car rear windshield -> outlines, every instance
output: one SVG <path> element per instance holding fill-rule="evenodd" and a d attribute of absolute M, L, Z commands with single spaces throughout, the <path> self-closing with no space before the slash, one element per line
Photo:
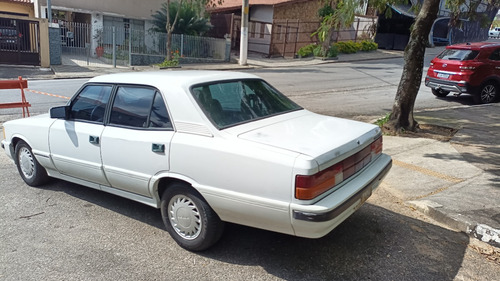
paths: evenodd
<path fill-rule="evenodd" d="M 225 81 L 193 86 L 191 92 L 197 102 L 205 114 L 217 128 L 222 129 L 250 121 L 301 109 L 303 109 L 264 81 L 257 79 L 247 79 L 249 80 Z"/>
<path fill-rule="evenodd" d="M 445 49 L 442 53 L 438 55 L 439 60 L 440 59 L 447 60 L 455 60 L 460 61 L 473 60 L 479 53 L 479 51 L 471 50 L 451 49 Z"/>

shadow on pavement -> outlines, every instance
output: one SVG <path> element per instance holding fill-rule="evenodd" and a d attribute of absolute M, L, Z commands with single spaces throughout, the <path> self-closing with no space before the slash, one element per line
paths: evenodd
<path fill-rule="evenodd" d="M 230 264 L 261 267 L 269 274 L 281 279 L 292 280 L 453 280 L 461 265 L 468 242 L 468 236 L 404 216 L 371 204 L 365 204 L 361 209 L 328 235 L 320 239 L 307 239 L 226 223 L 226 228 L 220 242 L 206 252 L 194 253 L 208 259 Z M 106 193 L 58 180 L 54 180 L 42 188 L 49 191 L 61 192 L 142 222 L 162 230 L 166 236 L 159 210 Z M 168 260 L 158 261 L 168 264 Z"/>

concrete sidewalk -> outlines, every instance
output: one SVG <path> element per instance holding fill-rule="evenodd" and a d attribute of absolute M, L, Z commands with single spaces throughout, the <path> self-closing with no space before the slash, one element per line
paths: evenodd
<path fill-rule="evenodd" d="M 454 108 L 419 112 L 415 113 L 416 119 L 421 123 L 433 124 L 456 128 L 458 132 L 449 143 L 430 139 L 385 136 L 384 141 L 384 150 L 394 158 L 394 166 L 382 185 L 407 204 L 423 212 L 438 221 L 498 247 L 500 243 L 500 144 L 498 137 L 500 133 L 500 104 L 476 106 L 461 106 Z M 324 61 L 316 59 L 270 59 L 253 55 L 248 57 L 248 66 L 241 66 L 235 63 L 183 65 L 181 69 L 226 70 L 239 70 L 258 67 L 267 68 L 307 66 L 329 63 L 398 58 L 403 56 L 403 52 L 378 50 L 373 52 L 350 55 L 341 54 L 335 61 Z M 32 68 L 0 67 L 0 78 L 16 78 L 20 76 L 30 79 L 75 78 L 88 78 L 107 73 L 155 70 L 151 67 L 92 68 L 76 65 L 53 66 L 54 72 Z M 427 54 L 438 54 L 443 48 L 432 48 L 427 50 Z"/>
<path fill-rule="evenodd" d="M 500 132 L 500 104 L 496 104 L 473 106 L 462 106 L 451 109 L 447 109 L 417 112 L 415 118 L 422 124 L 433 124 L 456 128 L 458 131 L 449 143 L 430 139 L 385 136 L 384 141 L 384 151 L 392 156 L 394 163 L 393 168 L 382 184 L 407 204 L 423 212 L 434 219 L 454 228 L 500 248 L 500 143 L 498 139 Z"/>

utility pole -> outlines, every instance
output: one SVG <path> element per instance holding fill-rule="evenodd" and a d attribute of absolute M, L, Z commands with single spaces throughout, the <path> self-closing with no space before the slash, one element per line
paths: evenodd
<path fill-rule="evenodd" d="M 49 24 L 49 26 L 52 22 L 52 13 L 51 0 L 47 0 L 47 14 L 48 14 L 47 16 Z"/>
<path fill-rule="evenodd" d="M 247 65 L 248 42 L 248 31 L 249 9 L 249 0 L 242 0 L 242 10 L 241 25 L 240 46 L 240 57 L 239 64 L 242 65 Z"/>

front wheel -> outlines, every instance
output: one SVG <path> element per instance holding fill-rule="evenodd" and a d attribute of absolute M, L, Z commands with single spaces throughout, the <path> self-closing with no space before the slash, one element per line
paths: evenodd
<path fill-rule="evenodd" d="M 27 143 L 23 141 L 19 141 L 16 146 L 15 149 L 16 164 L 18 171 L 25 183 L 31 186 L 38 186 L 44 184 L 49 178 L 46 171 L 39 163 L 36 159 L 33 153 L 31 147 Z"/>
<path fill-rule="evenodd" d="M 171 186 L 163 193 L 161 201 L 161 212 L 163 220 L 167 230 L 174 240 L 182 247 L 191 251 L 202 251 L 210 247 L 218 241 L 222 234 L 224 228 L 224 224 L 217 215 L 199 193 L 195 191 L 192 187 L 184 184 L 176 183 Z"/>
<path fill-rule="evenodd" d="M 432 93 L 437 97 L 445 97 L 451 92 L 447 91 L 440 89 L 436 89 L 432 88 Z"/>
<path fill-rule="evenodd" d="M 473 95 L 474 99 L 475 102 L 479 104 L 485 104 L 494 102 L 498 97 L 498 92 L 499 90 L 498 85 L 492 82 L 488 82 L 483 85 L 482 85 L 480 90 L 478 94 Z"/>

